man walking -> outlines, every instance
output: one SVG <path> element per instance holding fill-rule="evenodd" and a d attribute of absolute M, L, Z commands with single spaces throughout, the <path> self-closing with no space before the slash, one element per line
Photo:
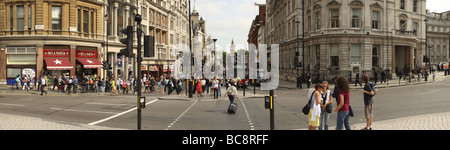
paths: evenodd
<path fill-rule="evenodd" d="M 359 83 L 361 87 L 362 85 L 360 79 L 359 71 L 357 70 L 356 75 L 355 79 L 356 77 L 355 82 L 355 88 L 358 83 Z"/>
<path fill-rule="evenodd" d="M 76 76 L 74 76 L 73 79 L 73 93 L 77 93 L 78 84 L 78 80 Z"/>
<path fill-rule="evenodd" d="M 47 81 L 47 77 L 45 75 L 42 79 L 41 77 L 41 88 L 40 86 L 41 90 L 41 95 L 40 93 L 41 97 L 45 91 L 46 96 L 47 95 L 47 91 L 45 90 Z"/>

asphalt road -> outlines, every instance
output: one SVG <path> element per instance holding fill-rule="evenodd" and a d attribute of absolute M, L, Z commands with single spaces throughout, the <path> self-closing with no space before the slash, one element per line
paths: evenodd
<path fill-rule="evenodd" d="M 269 130 L 269 110 L 264 109 L 263 98 L 243 98 L 238 101 L 239 106 L 237 114 L 228 114 L 226 110 L 229 103 L 228 99 L 224 97 L 215 100 L 208 96 L 200 98 L 196 97 L 190 100 L 158 100 L 156 96 L 147 96 L 147 107 L 142 112 L 142 129 L 147 130 Z M 63 95 L 53 96 L 43 96 L 27 94 L 23 95 L 0 94 L 0 113 L 36 117 L 45 119 L 96 125 L 110 127 L 136 130 L 137 126 L 136 95 L 123 96 L 106 96 L 102 95 L 68 96 Z M 449 112 L 450 102 L 448 95 L 450 88 L 450 79 L 439 82 L 410 86 L 381 89 L 374 99 L 374 122 L 378 121 L 425 114 L 444 112 Z M 275 129 L 280 130 L 303 129 L 308 127 L 307 116 L 301 113 L 301 109 L 307 102 L 306 96 L 307 90 L 280 89 L 275 91 Z M 355 113 L 355 117 L 350 118 L 350 124 L 365 123 L 363 108 L 363 98 L 361 90 L 352 90 L 350 101 Z M 333 113 L 330 118 L 330 126 L 335 126 L 337 113 Z M 264 91 L 257 91 L 261 93 L 269 93 Z M 335 101 L 332 107 L 336 107 Z"/>

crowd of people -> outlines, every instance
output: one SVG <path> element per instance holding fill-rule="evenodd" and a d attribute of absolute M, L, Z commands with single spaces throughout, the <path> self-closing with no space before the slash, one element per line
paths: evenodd
<path fill-rule="evenodd" d="M 47 93 L 47 84 L 51 90 L 64 93 L 79 93 L 77 92 L 86 93 L 110 93 L 113 95 L 117 95 L 121 92 L 123 94 L 129 94 L 132 90 L 133 94 L 137 94 L 137 80 L 133 75 L 129 79 L 123 80 L 121 77 L 116 80 L 112 79 L 107 79 L 101 78 L 96 75 L 87 75 L 79 79 L 77 76 L 55 76 L 48 78 L 45 76 L 40 77 L 36 79 L 27 75 L 22 77 L 18 75 L 16 79 L 16 89 L 28 90 L 33 89 Z M 183 90 L 182 85 L 182 81 L 170 77 L 162 76 L 158 78 L 152 77 L 148 75 L 144 75 L 144 76 L 141 80 L 142 85 L 142 89 L 144 93 L 155 93 L 164 95 L 166 91 L 170 96 L 174 90 L 178 94 Z"/>

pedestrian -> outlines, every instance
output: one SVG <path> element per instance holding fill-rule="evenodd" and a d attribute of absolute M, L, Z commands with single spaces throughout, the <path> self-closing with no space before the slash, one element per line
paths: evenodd
<path fill-rule="evenodd" d="M 317 130 L 317 128 L 320 124 L 320 120 L 319 118 L 321 113 L 321 109 L 320 105 L 323 99 L 321 94 L 324 90 L 323 86 L 321 84 L 317 84 L 315 87 L 315 91 L 311 89 L 312 92 L 308 92 L 308 93 L 312 93 L 307 95 L 311 95 L 308 99 L 312 100 L 311 101 L 310 106 L 310 110 L 308 114 L 308 118 L 309 124 L 308 130 Z"/>
<path fill-rule="evenodd" d="M 161 92 L 164 97 L 165 92 L 164 91 L 165 89 L 164 80 L 165 79 L 161 78 L 160 79 L 157 83 L 158 86 L 160 91 L 161 91 Z"/>
<path fill-rule="evenodd" d="M 229 83 L 228 86 L 230 88 L 228 88 L 226 93 L 229 98 L 230 102 L 230 104 L 233 103 L 235 98 L 237 98 L 238 94 L 237 96 L 237 90 L 233 83 L 233 82 Z"/>
<path fill-rule="evenodd" d="M 362 79 L 365 84 L 364 89 L 360 90 L 364 93 L 363 95 L 365 108 L 364 110 L 366 119 L 366 127 L 365 127 L 361 130 L 372 130 L 371 125 L 371 124 L 373 120 L 373 111 L 372 107 L 373 101 L 373 97 L 378 91 L 379 90 L 375 90 L 376 86 L 376 84 L 369 82 L 369 78 L 367 75 L 363 75 L 362 78 Z"/>
<path fill-rule="evenodd" d="M 71 93 L 71 89 L 73 84 L 73 80 L 72 77 L 69 77 L 68 82 L 67 86 L 68 85 L 67 87 L 69 88 L 67 88 L 68 94 Z"/>
<path fill-rule="evenodd" d="M 25 88 L 28 88 L 28 91 L 30 89 L 28 85 L 29 77 L 25 75 L 22 80 L 23 84 L 23 86 L 22 90 L 25 90 Z"/>
<path fill-rule="evenodd" d="M 78 82 L 77 76 L 73 76 L 73 93 L 77 93 L 79 81 Z"/>
<path fill-rule="evenodd" d="M 322 84 L 322 85 L 324 89 L 322 93 L 323 97 L 322 96 L 323 100 L 321 104 L 321 111 L 320 118 L 319 130 L 328 130 L 329 124 L 329 118 L 332 111 L 332 107 L 331 103 L 333 102 L 333 98 L 330 90 L 329 89 L 329 84 L 327 81 L 323 81 Z"/>
<path fill-rule="evenodd" d="M 297 87 L 301 89 L 302 87 L 302 80 L 301 82 L 302 78 L 302 74 L 300 72 L 297 77 Z"/>
<path fill-rule="evenodd" d="M 20 75 L 17 75 L 16 80 L 15 78 L 16 84 L 16 89 L 19 90 L 21 86 L 21 79 Z"/>
<path fill-rule="evenodd" d="M 196 84 L 196 88 L 198 97 L 203 97 L 202 93 L 203 95 L 203 87 L 205 86 L 202 86 L 202 80 L 201 82 L 198 78 L 196 81 L 197 81 Z"/>
<path fill-rule="evenodd" d="M 433 83 L 435 81 L 436 73 L 436 71 L 433 71 Z"/>
<path fill-rule="evenodd" d="M 216 76 L 215 76 L 212 82 L 212 86 L 214 90 L 214 99 L 218 99 L 218 89 L 219 89 L 218 85 L 219 83 Z"/>
<path fill-rule="evenodd" d="M 360 75 L 358 70 L 357 69 L 355 80 L 355 86 L 356 88 L 357 84 L 361 84 L 360 85 L 362 88 L 362 84 L 360 80 Z"/>
<path fill-rule="evenodd" d="M 53 76 L 53 86 L 52 90 L 54 91 L 54 89 L 56 86 L 58 91 L 58 78 L 55 76 Z"/>
<path fill-rule="evenodd" d="M 335 110 L 336 113 L 337 111 L 337 119 L 336 130 L 342 130 L 343 126 L 343 124 L 346 129 L 347 130 L 351 130 L 350 124 L 349 121 L 349 109 L 350 103 L 349 105 L 350 91 L 350 87 L 348 81 L 346 77 L 340 77 L 336 79 L 337 83 L 337 87 L 339 91 L 339 94 L 337 98 L 337 104 L 338 104 Z"/>
<path fill-rule="evenodd" d="M 105 82 L 104 78 L 102 78 L 101 83 L 101 89 L 102 93 L 105 93 L 106 82 Z M 100 84 L 100 83 L 99 82 L 99 84 Z"/>
<path fill-rule="evenodd" d="M 375 85 L 378 81 L 378 74 L 376 70 L 374 71 L 374 75 Z"/>
<path fill-rule="evenodd" d="M 311 78 L 308 72 L 306 75 L 306 81 L 305 81 L 307 84 L 307 88 L 310 88 L 311 82 Z"/>
<path fill-rule="evenodd" d="M 41 95 L 40 93 L 41 97 L 45 91 L 46 96 L 47 95 L 46 86 L 47 81 L 47 77 L 45 75 L 44 78 L 41 78 L 41 85 L 40 90 L 41 88 Z"/>

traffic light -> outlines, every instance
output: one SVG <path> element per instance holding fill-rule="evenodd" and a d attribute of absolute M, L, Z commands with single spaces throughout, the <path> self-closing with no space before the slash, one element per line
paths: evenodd
<path fill-rule="evenodd" d="M 128 36 L 126 37 L 128 38 L 120 39 L 120 42 L 126 45 L 126 49 L 121 49 L 119 53 L 126 57 L 133 57 L 133 43 L 134 37 L 133 26 L 127 26 L 127 28 L 125 29 L 120 30 L 120 32 Z"/>
<path fill-rule="evenodd" d="M 145 36 L 144 39 L 144 57 L 155 57 L 155 47 L 154 49 L 155 45 L 155 40 L 153 36 Z"/>
<path fill-rule="evenodd" d="M 103 65 L 102 69 L 104 70 L 107 70 L 108 68 L 108 62 L 106 61 L 102 61 L 102 67 Z"/>

